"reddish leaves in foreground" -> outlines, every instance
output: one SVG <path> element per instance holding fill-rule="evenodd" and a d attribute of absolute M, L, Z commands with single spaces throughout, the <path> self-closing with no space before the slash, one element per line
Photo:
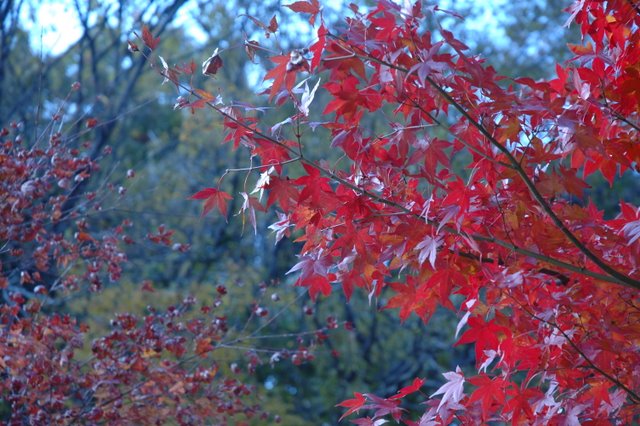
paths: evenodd
<path fill-rule="evenodd" d="M 155 38 L 150 31 L 148 27 L 149 26 L 144 25 L 142 31 L 142 39 L 145 45 L 151 50 L 155 50 L 160 41 L 159 37 Z"/>
<path fill-rule="evenodd" d="M 384 295 L 388 308 L 398 308 L 401 320 L 415 314 L 426 322 L 439 306 L 455 311 L 461 318 L 456 331 L 462 333 L 458 343 L 474 345 L 477 371 L 445 371 L 446 383 L 428 398 L 419 424 L 502 422 L 507 423 L 633 423 L 640 407 L 640 329 L 640 243 L 637 206 L 622 204 L 622 215 L 608 220 L 585 197 L 585 178 L 598 170 L 610 184 L 628 169 L 638 170 L 639 97 L 637 64 L 640 57 L 640 14 L 631 1 L 576 1 L 569 11 L 587 39 L 583 46 L 570 46 L 576 56 L 570 64 L 556 66 L 557 78 L 539 82 L 525 77 L 507 81 L 445 29 L 437 37 L 425 29 L 426 14 L 450 13 L 416 3 L 411 9 L 383 0 L 366 13 L 352 5 L 353 15 L 340 33 L 329 33 L 321 22 L 308 66 L 305 48 L 271 58 L 275 65 L 267 74 L 269 100 L 297 112 L 275 125 L 256 115 L 241 116 L 235 107 L 221 108 L 228 139 L 250 150 L 252 170 L 273 167 L 274 172 L 259 188 L 268 192 L 267 207 L 279 207 L 278 221 L 271 226 L 279 238 L 294 232 L 301 243 L 296 284 L 308 288 L 312 298 L 342 286 L 347 297 L 358 287 L 372 299 Z M 412 426 L 416 417 L 399 407 L 404 397 L 422 385 L 418 380 L 389 399 L 362 392 L 340 404 L 350 415 L 369 409 L 373 415 L 353 420 L 357 424 L 380 424 L 389 418 Z M 313 157 L 306 145 L 320 143 L 339 151 L 340 161 L 334 164 Z M 324 95 L 310 96 L 305 80 L 296 85 L 304 72 L 312 73 L 310 81 L 324 81 Z M 316 1 L 289 4 L 291 11 L 311 14 L 311 24 L 320 10 Z M 464 179 L 456 174 L 455 156 L 470 172 Z M 321 121 L 312 121 L 312 115 L 322 115 Z"/>

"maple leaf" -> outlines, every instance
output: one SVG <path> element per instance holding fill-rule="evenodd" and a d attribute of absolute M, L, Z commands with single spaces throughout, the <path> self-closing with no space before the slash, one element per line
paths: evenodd
<path fill-rule="evenodd" d="M 223 65 L 223 62 L 219 54 L 219 50 L 220 49 L 216 48 L 212 55 L 208 58 L 202 63 L 202 71 L 203 75 L 208 76 L 214 76 Z"/>
<path fill-rule="evenodd" d="M 530 421 L 534 416 L 530 400 L 538 399 L 543 395 L 538 389 L 528 388 L 511 387 L 507 390 L 507 394 L 510 398 L 507 399 L 504 407 L 504 413 L 511 413 L 512 424 L 521 424 L 523 419 L 526 422 Z"/>
<path fill-rule="evenodd" d="M 291 92 L 295 84 L 296 78 L 296 74 L 295 69 L 291 69 L 289 64 L 291 57 L 290 55 L 280 55 L 278 56 L 271 57 L 271 61 L 276 63 L 276 66 L 266 73 L 264 80 L 273 80 L 269 93 L 269 100 L 271 101 L 281 90 L 285 90 L 287 92 Z"/>
<path fill-rule="evenodd" d="M 384 416 L 390 414 L 394 419 L 397 423 L 400 420 L 402 412 L 405 410 L 399 407 L 400 401 L 391 399 L 383 398 L 377 396 L 372 394 L 366 394 L 366 396 L 371 402 L 365 408 L 371 409 L 375 409 L 374 417 L 376 418 Z"/>
<path fill-rule="evenodd" d="M 149 26 L 144 25 L 142 31 L 142 39 L 144 43 L 150 50 L 154 50 L 156 48 L 160 41 L 160 37 L 154 38 L 148 27 Z"/>
<path fill-rule="evenodd" d="M 339 81 L 332 81 L 326 84 L 325 83 L 325 88 L 333 95 L 333 99 L 326 106 L 323 113 L 325 115 L 335 111 L 338 116 L 343 116 L 348 119 L 353 117 L 358 110 L 361 102 L 360 96 L 361 96 L 358 86 L 359 82 L 357 78 L 353 76 L 351 76 Z"/>
<path fill-rule="evenodd" d="M 201 99 L 205 102 L 211 102 L 215 100 L 217 98 L 212 94 L 204 90 L 198 89 L 194 89 L 194 91 L 197 95 L 201 97 Z"/>
<path fill-rule="evenodd" d="M 418 260 L 421 266 L 427 258 L 433 269 L 435 270 L 435 265 L 437 250 L 442 241 L 442 237 L 436 237 L 426 236 L 421 242 L 416 245 L 415 249 L 419 251 Z"/>
<path fill-rule="evenodd" d="M 427 286 L 436 290 L 440 297 L 440 304 L 453 310 L 453 306 L 449 298 L 452 292 L 453 286 L 461 286 L 467 283 L 467 278 L 459 272 L 451 269 L 442 269 L 444 270 L 437 271 L 432 275 L 427 282 Z"/>
<path fill-rule="evenodd" d="M 282 163 L 290 159 L 290 152 L 285 147 L 286 141 L 281 144 L 276 144 L 270 141 L 259 138 L 254 138 L 255 145 L 252 150 L 252 153 L 260 157 L 262 165 L 273 165 L 275 170 L 279 174 L 282 170 Z"/>
<path fill-rule="evenodd" d="M 413 312 L 425 322 L 431 317 L 437 306 L 437 299 L 429 287 L 424 283 L 418 284 L 415 277 L 409 276 L 406 283 L 392 283 L 388 285 L 397 293 L 389 301 L 384 309 L 400 308 L 399 314 L 401 321 L 405 321 Z"/>
<path fill-rule="evenodd" d="M 442 394 L 443 395 L 438 406 L 438 410 L 445 404 L 450 402 L 455 403 L 459 403 L 465 395 L 463 391 L 463 387 L 465 380 L 463 373 L 458 365 L 455 372 L 447 372 L 442 374 L 448 381 L 432 394 L 431 397 Z"/>
<path fill-rule="evenodd" d="M 310 67 L 310 71 L 316 70 L 321 61 L 322 51 L 323 53 L 326 43 L 326 37 L 328 33 L 327 29 L 324 26 L 322 23 L 317 32 L 318 39 L 308 50 L 313 54 Z"/>
<path fill-rule="evenodd" d="M 169 81 L 170 81 L 168 76 L 169 74 L 169 68 L 167 63 L 163 57 L 161 56 L 159 56 L 163 69 L 163 81 L 162 83 L 163 85 Z"/>
<path fill-rule="evenodd" d="M 290 228 L 294 226 L 290 222 L 290 217 L 280 212 L 277 212 L 279 220 L 269 226 L 269 229 L 276 233 L 276 239 L 275 243 L 277 244 L 284 236 L 288 236 L 290 232 Z"/>
<path fill-rule="evenodd" d="M 268 26 L 256 18 L 250 15 L 246 14 L 242 14 L 238 16 L 245 16 L 249 18 L 252 22 L 264 30 L 267 38 L 269 38 L 272 34 L 276 32 L 278 28 L 277 20 L 275 14 L 272 18 Z"/>
<path fill-rule="evenodd" d="M 319 11 L 319 4 L 318 0 L 312 0 L 311 2 L 305 1 L 297 1 L 291 4 L 283 5 L 293 11 L 298 13 L 302 13 L 317 14 Z"/>
<path fill-rule="evenodd" d="M 310 2 L 304 1 L 297 1 L 291 4 L 284 6 L 289 8 L 295 12 L 300 13 L 308 13 L 311 15 L 309 19 L 309 23 L 313 26 L 315 22 L 317 16 L 320 11 L 320 5 L 318 0 L 311 0 Z"/>
<path fill-rule="evenodd" d="M 215 188 L 206 188 L 192 195 L 189 199 L 200 200 L 205 200 L 201 216 L 204 216 L 214 208 L 217 208 L 226 219 L 227 213 L 227 201 L 233 198 L 228 194 Z"/>
<path fill-rule="evenodd" d="M 275 14 L 270 21 L 268 28 L 268 30 L 272 33 L 273 33 L 277 32 L 278 28 L 278 24 Z"/>
<path fill-rule="evenodd" d="M 304 280 L 299 280 L 295 285 L 307 287 L 308 289 L 311 300 L 315 301 L 317 297 L 321 292 L 325 297 L 330 295 L 332 291 L 332 287 L 328 278 L 324 276 L 314 275 Z"/>
<path fill-rule="evenodd" d="M 304 169 L 308 174 L 300 177 L 293 182 L 297 185 L 303 185 L 297 202 L 301 203 L 306 201 L 311 208 L 316 209 L 320 212 L 328 211 L 334 208 L 338 203 L 329 184 L 330 180 L 320 175 L 320 170 L 307 164 L 303 164 Z"/>
<path fill-rule="evenodd" d="M 568 193 L 574 195 L 580 199 L 583 197 L 585 190 L 592 187 L 576 176 L 576 170 L 568 169 L 561 167 L 560 172 L 563 178 L 564 186 Z"/>
<path fill-rule="evenodd" d="M 455 344 L 455 346 L 463 344 L 475 342 L 476 358 L 479 361 L 485 349 L 493 350 L 497 350 L 500 341 L 511 334 L 508 328 L 497 325 L 494 319 L 487 322 L 477 316 L 473 316 L 468 319 L 468 324 L 471 328 L 465 332 Z"/>
<path fill-rule="evenodd" d="M 506 388 L 512 384 L 500 377 L 492 378 L 484 374 L 467 379 L 472 384 L 478 387 L 471 395 L 469 399 L 469 404 L 477 401 L 481 401 L 482 413 L 482 417 L 484 421 L 489 420 L 493 403 L 503 407 L 506 397 Z"/>
<path fill-rule="evenodd" d="M 271 166 L 267 170 L 260 174 L 260 176 L 253 191 L 252 190 L 251 194 L 259 193 L 258 199 L 261 200 L 264 192 L 265 187 L 270 183 L 271 175 L 275 170 L 273 166 Z"/>
<path fill-rule="evenodd" d="M 486 372 L 487 369 L 491 364 L 500 354 L 499 352 L 492 349 L 488 350 L 484 350 L 483 353 L 486 357 L 486 358 L 478 368 L 479 373 L 480 372 Z"/>
<path fill-rule="evenodd" d="M 471 311 L 467 311 L 458 323 L 456 327 L 456 330 L 455 337 L 457 337 L 460 331 L 466 324 L 470 315 L 471 315 Z"/>
<path fill-rule="evenodd" d="M 245 52 L 246 52 L 249 59 L 253 64 L 256 51 L 260 48 L 260 44 L 256 41 L 252 40 L 245 40 L 244 44 L 245 46 Z"/>
<path fill-rule="evenodd" d="M 411 385 L 405 387 L 399 390 L 396 395 L 394 395 L 388 399 L 401 399 L 410 394 L 417 392 L 423 385 L 426 379 L 415 378 Z"/>
<path fill-rule="evenodd" d="M 622 227 L 621 232 L 625 235 L 628 240 L 627 245 L 630 245 L 640 238 L 640 220 L 629 222 Z"/>
<path fill-rule="evenodd" d="M 308 287 L 310 296 L 314 301 L 318 293 L 328 296 L 331 292 L 332 288 L 328 278 L 329 275 L 328 270 L 331 264 L 331 260 L 329 256 L 321 252 L 313 255 L 306 255 L 300 256 L 300 261 L 295 265 L 286 273 L 287 275 L 300 270 L 300 276 L 295 285 L 297 286 Z"/>
<path fill-rule="evenodd" d="M 267 209 L 277 201 L 282 209 L 282 210 L 286 212 L 290 211 L 292 205 L 298 201 L 299 193 L 293 184 L 289 179 L 283 179 L 277 176 L 272 176 L 268 184 L 264 185 L 264 189 L 268 190 L 269 194 L 266 205 Z"/>
<path fill-rule="evenodd" d="M 237 215 L 242 215 L 243 228 L 245 221 L 245 214 L 248 215 L 251 224 L 254 230 L 254 234 L 257 234 L 256 210 L 261 211 L 265 211 L 264 207 L 260 204 L 259 200 L 251 196 L 245 192 L 240 193 L 244 200 L 242 205 Z"/>
<path fill-rule="evenodd" d="M 335 406 L 338 406 L 348 408 L 348 410 L 340 417 L 340 421 L 351 414 L 358 411 L 363 407 L 367 400 L 364 394 L 356 392 L 354 392 L 355 398 L 343 401 Z"/>
<path fill-rule="evenodd" d="M 305 88 L 301 97 L 299 108 L 300 112 L 302 112 L 306 118 L 309 116 L 309 108 L 315 96 L 315 93 L 320 84 L 320 80 L 319 78 L 311 92 L 305 80 Z"/>

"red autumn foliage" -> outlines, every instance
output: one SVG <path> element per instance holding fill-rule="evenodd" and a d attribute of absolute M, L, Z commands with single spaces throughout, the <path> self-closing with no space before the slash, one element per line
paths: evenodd
<path fill-rule="evenodd" d="M 149 305 L 145 315 L 115 313 L 105 335 L 92 341 L 87 338 L 88 327 L 70 315 L 58 313 L 65 299 L 88 290 L 98 292 L 105 285 L 119 280 L 126 257 L 123 247 L 137 243 L 127 233 L 133 225 L 131 218 L 109 230 L 97 220 L 104 205 L 111 205 L 127 192 L 125 188 L 101 181 L 95 182 L 100 162 L 111 151 L 107 149 L 95 159 L 91 159 L 92 142 L 79 143 L 58 125 L 61 132 L 52 131 L 50 125 L 35 141 L 27 139 L 20 123 L 0 129 L 0 285 L 2 300 L 0 304 L 0 423 L 9 425 L 128 424 L 241 424 L 254 418 L 263 420 L 274 419 L 256 404 L 255 387 L 244 380 L 263 362 L 250 345 L 258 332 L 246 328 L 246 335 L 229 326 L 228 312 L 235 323 L 239 314 L 228 310 L 221 301 L 227 293 L 225 286 L 218 286 L 218 296 L 205 303 L 188 296 L 179 304 L 160 311 Z M 298 349 L 265 348 L 264 353 L 278 353 L 271 363 L 286 359 L 297 365 L 313 360 L 312 346 L 322 341 L 312 338 L 298 340 Z M 161 225 L 146 235 L 149 242 L 183 252 L 189 251 L 189 244 L 174 242 L 174 231 Z M 212 204 L 225 214 L 227 194 L 213 189 L 195 194 L 196 199 L 214 200 Z M 226 368 L 228 353 L 222 362 L 217 355 L 221 348 L 237 349 L 237 344 L 245 344 L 232 369 Z M 254 310 L 248 320 L 273 322 L 275 316 L 263 304 Z M 154 292 L 153 282 L 142 279 L 141 291 Z M 122 179 L 133 179 L 136 173 L 130 169 Z M 263 297 L 268 286 L 261 284 L 258 293 Z M 101 123 L 92 121 L 89 129 L 98 128 Z M 325 337 L 329 327 L 316 330 Z M 57 113 L 53 122 L 63 119 Z M 88 136 L 92 130 L 85 130 L 82 136 Z"/>
<path fill-rule="evenodd" d="M 414 313 L 427 321 L 438 305 L 459 313 L 460 344 L 475 345 L 477 372 L 445 371 L 446 383 L 428 399 L 423 413 L 407 413 L 397 406 L 405 392 L 388 398 L 362 393 L 338 405 L 348 408 L 347 415 L 370 409 L 372 416 L 352 421 L 358 424 L 373 424 L 385 417 L 421 425 L 457 422 L 472 424 L 493 421 L 521 424 L 633 423 L 640 413 L 640 242 L 638 206 L 623 204 L 620 216 L 608 220 L 584 195 L 586 177 L 599 170 L 610 184 L 628 170 L 639 171 L 640 92 L 638 85 L 640 54 L 640 7 L 633 1 L 577 1 L 569 8 L 570 20 L 581 27 L 585 44 L 571 47 L 575 57 L 566 64 L 557 64 L 555 78 L 540 81 L 502 77 L 446 30 L 436 36 L 424 27 L 425 13 L 448 13 L 419 3 L 410 9 L 382 0 L 371 11 L 361 12 L 353 5 L 354 14 L 340 32 L 327 31 L 320 11 L 311 3 L 295 2 L 290 9 L 319 16 L 318 41 L 313 47 L 313 66 L 289 67 L 293 53 L 272 58 L 278 65 L 267 73 L 269 101 L 296 106 L 299 111 L 281 123 L 295 123 L 290 134 L 270 131 L 271 124 L 220 105 L 209 105 L 224 117 L 228 139 L 251 150 L 251 156 L 262 157 L 266 141 L 282 149 L 280 169 L 271 169 L 271 180 L 256 187 L 271 193 L 266 205 L 280 208 L 279 221 L 272 226 L 280 238 L 292 228 L 304 244 L 293 272 L 301 272 L 296 285 L 308 287 L 313 297 L 341 286 L 349 297 L 354 286 L 378 297 L 384 287 L 392 294 L 387 308 L 399 308 L 403 319 Z M 339 166 L 311 158 L 304 148 L 319 125 L 331 135 L 325 142 L 345 154 Z M 293 88 L 303 74 L 312 83 L 322 78 L 328 100 L 320 123 L 308 119 L 310 92 Z M 385 110 L 386 128 L 374 134 L 359 125 L 364 116 Z M 468 177 L 462 178 L 452 171 L 452 156 L 467 158 Z M 252 170 L 263 171 L 278 159 L 271 155 Z M 303 163 L 303 168 L 288 167 L 291 162 Z"/>
<path fill-rule="evenodd" d="M 476 371 L 449 370 L 441 387 L 426 399 L 425 409 L 415 414 L 401 407 L 405 397 L 419 393 L 425 378 L 418 378 L 388 398 L 362 392 L 338 405 L 347 409 L 344 416 L 370 411 L 370 416 L 351 420 L 357 424 L 380 424 L 385 417 L 411 425 L 498 422 L 517 424 L 633 424 L 640 410 L 640 270 L 640 209 L 624 202 L 617 218 L 609 219 L 584 197 L 585 177 L 598 171 L 611 183 L 627 170 L 638 170 L 640 27 L 640 9 L 634 1 L 577 1 L 568 11 L 585 38 L 583 46 L 571 46 L 573 61 L 556 67 L 557 76 L 546 81 L 502 78 L 446 30 L 437 37 L 424 29 L 425 13 L 447 13 L 418 4 L 410 9 L 382 0 L 370 12 L 354 10 L 342 32 L 327 31 L 318 2 L 294 2 L 289 8 L 320 21 L 309 65 L 304 48 L 273 58 L 276 65 L 267 75 L 269 100 L 297 111 L 276 125 L 264 122 L 250 106 L 219 104 L 214 96 L 178 82 L 182 71 L 164 64 L 162 72 L 196 101 L 178 101 L 176 107 L 210 108 L 223 116 L 227 137 L 237 149 L 247 149 L 260 176 L 254 192 L 269 193 L 264 202 L 243 192 L 243 209 L 255 227 L 255 211 L 278 207 L 277 239 L 294 234 L 302 244 L 299 262 L 289 271 L 298 274 L 296 285 L 308 288 L 312 298 L 341 287 L 347 296 L 360 289 L 373 298 L 388 292 L 388 306 L 405 319 L 414 313 L 427 322 L 438 305 L 460 314 L 458 345 L 474 345 Z M 227 320 L 218 300 L 197 310 L 192 297 L 160 313 L 152 309 L 145 315 L 117 314 L 108 334 L 92 342 L 90 360 L 76 359 L 87 327 L 51 308 L 57 297 L 86 288 L 95 290 L 120 276 L 127 223 L 110 230 L 94 230 L 87 211 L 99 211 L 103 194 L 88 192 L 82 183 L 90 179 L 100 163 L 67 144 L 62 133 L 26 144 L 17 124 L 0 131 L 0 230 L 3 243 L 0 282 L 4 299 L 0 311 L 0 390 L 10 412 L 9 424 L 143 424 L 174 420 L 180 424 L 224 423 L 240 414 L 246 419 L 265 414 L 244 399 L 253 389 L 234 376 L 240 369 L 235 363 L 226 374 L 211 356 L 226 343 Z M 329 136 L 325 143 L 345 154 L 339 165 L 313 159 L 305 148 L 318 126 Z M 204 209 L 226 211 L 227 194 L 210 187 L 192 196 L 205 202 Z M 314 83 L 321 78 L 328 105 L 312 110 L 315 89 L 295 85 L 304 76 Z M 385 111 L 384 129 L 374 134 L 359 125 L 366 115 Z M 172 231 L 161 227 L 147 237 L 156 244 L 172 245 Z M 311 352 L 303 347 L 286 354 L 295 365 L 313 359 Z M 452 171 L 452 156 L 468 158 L 465 179 Z M 160 42 L 144 27 L 141 39 L 151 51 Z M 269 317 L 270 311 L 257 303 L 251 310 L 252 317 Z M 255 369 L 260 359 L 252 352 L 247 354 L 247 370 Z M 260 24 L 268 36 L 279 29 L 275 17 L 269 25 Z M 324 111 L 322 123 L 310 120 L 317 112 Z M 93 121 L 84 127 L 90 130 L 101 125 Z"/>

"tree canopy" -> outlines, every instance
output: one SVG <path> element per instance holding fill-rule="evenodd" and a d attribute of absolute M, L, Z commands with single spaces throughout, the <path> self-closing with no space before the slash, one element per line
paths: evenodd
<path fill-rule="evenodd" d="M 569 46 L 575 56 L 567 65 L 556 65 L 556 75 L 548 80 L 502 77 L 444 28 L 437 35 L 422 25 L 426 15 L 449 13 L 438 8 L 381 1 L 370 11 L 351 5 L 353 16 L 335 30 L 326 28 L 318 2 L 296 2 L 287 7 L 310 16 L 309 23 L 318 27 L 315 44 L 272 57 L 274 66 L 265 76 L 270 103 L 294 106 L 293 114 L 280 123 L 271 123 L 254 114 L 254 107 L 213 102 L 213 95 L 183 85 L 170 67 L 160 72 L 195 99 L 179 106 L 214 109 L 225 121 L 226 141 L 249 151 L 259 176 L 253 192 L 268 192 L 265 202 L 244 192 L 243 212 L 252 217 L 255 211 L 276 207 L 283 213 L 272 227 L 280 237 L 291 235 L 303 242 L 298 261 L 289 272 L 298 274 L 295 285 L 307 288 L 312 298 L 328 295 L 340 287 L 348 299 L 357 288 L 376 298 L 388 288 L 386 309 L 398 309 L 401 320 L 415 314 L 427 323 L 438 305 L 458 312 L 457 345 L 471 344 L 475 346 L 476 372 L 445 372 L 446 383 L 430 396 L 420 422 L 481 421 L 631 421 L 639 411 L 637 330 L 640 251 L 637 207 L 622 201 L 620 216 L 608 220 L 585 196 L 585 177 L 599 171 L 610 184 L 627 171 L 638 171 L 637 119 L 639 98 L 636 94 L 639 10 L 632 1 L 577 2 L 570 8 L 568 21 L 579 25 L 585 43 Z M 361 393 L 342 403 L 348 414 L 371 409 L 374 416 L 357 421 L 364 425 L 386 416 L 407 421 L 399 400 L 419 390 L 423 379 L 387 398 Z M 326 142 L 344 155 L 334 163 L 308 155 L 307 146 Z M 222 210 L 225 194 L 211 187 L 195 195 Z M 466 179 L 453 172 L 451 158 L 465 154 Z M 330 101 L 320 108 L 313 101 L 322 80 Z M 362 127 L 361 119 L 375 114 L 380 125 L 374 132 Z M 277 32 L 275 21 L 263 27 L 267 34 Z"/>

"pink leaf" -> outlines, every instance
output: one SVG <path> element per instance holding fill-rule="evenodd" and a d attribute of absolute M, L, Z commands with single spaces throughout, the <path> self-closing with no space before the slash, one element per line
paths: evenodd
<path fill-rule="evenodd" d="M 443 373 L 443 376 L 449 381 L 443 385 L 435 392 L 431 396 L 431 397 L 442 394 L 443 395 L 438 408 L 439 409 L 445 404 L 449 402 L 458 403 L 465 395 L 463 391 L 463 387 L 465 380 L 463 373 L 458 365 L 455 372 L 451 372 Z"/>

